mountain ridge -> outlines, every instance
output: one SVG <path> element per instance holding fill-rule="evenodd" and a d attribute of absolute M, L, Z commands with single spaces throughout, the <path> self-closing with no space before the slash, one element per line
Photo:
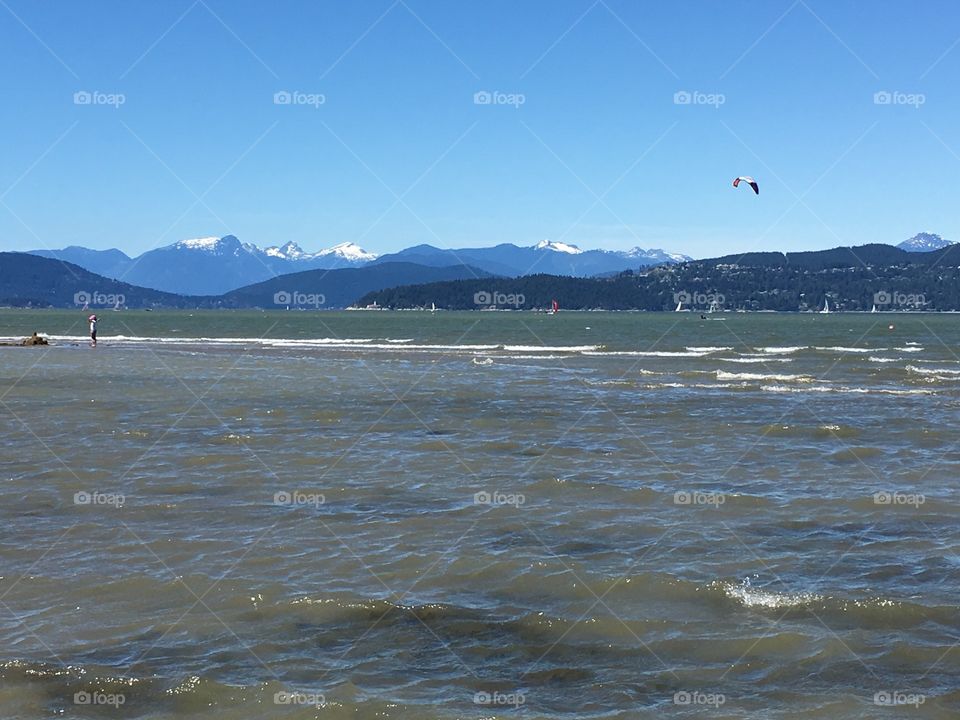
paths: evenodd
<path fill-rule="evenodd" d="M 389 262 L 411 262 L 431 267 L 468 266 L 493 274 L 514 276 L 537 272 L 584 276 L 685 259 L 682 255 L 635 248 L 628 251 L 583 250 L 569 243 L 546 240 L 530 247 L 504 243 L 489 247 L 443 249 L 425 244 L 415 245 L 393 253 L 379 256 L 352 242 L 345 242 L 314 252 L 307 252 L 294 241 L 262 248 L 254 244 L 242 242 L 233 234 L 220 237 L 211 236 L 186 239 L 131 257 L 116 249 L 99 251 L 76 246 L 55 250 L 33 250 L 28 253 L 74 263 L 92 272 L 151 289 L 188 295 L 218 295 L 288 273 L 314 269 L 335 269 Z"/>

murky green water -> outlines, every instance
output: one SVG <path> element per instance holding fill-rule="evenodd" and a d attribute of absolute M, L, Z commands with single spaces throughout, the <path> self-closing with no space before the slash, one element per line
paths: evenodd
<path fill-rule="evenodd" d="M 87 347 L 82 313 L 0 311 L 0 336 L 50 333 L 49 348 L 0 348 L 3 502 L 0 506 L 0 713 L 3 717 L 442 718 L 632 718 L 639 717 L 794 718 L 955 717 L 960 711 L 960 653 L 957 411 L 960 407 L 960 318 L 947 315 L 736 315 L 565 313 L 102 313 L 98 348 Z"/>

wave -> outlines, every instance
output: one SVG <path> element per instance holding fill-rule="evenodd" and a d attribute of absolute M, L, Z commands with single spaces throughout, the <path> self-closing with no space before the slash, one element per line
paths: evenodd
<path fill-rule="evenodd" d="M 688 346 L 684 349 L 689 352 L 702 353 L 708 354 L 732 350 L 733 348 L 729 346 Z"/>
<path fill-rule="evenodd" d="M 954 627 L 956 623 L 955 607 L 951 606 L 937 605 L 930 606 L 910 601 L 881 597 L 846 598 L 809 591 L 779 591 L 764 587 L 754 587 L 748 577 L 740 582 L 716 581 L 707 584 L 707 590 L 746 609 L 763 610 L 778 610 L 777 617 L 794 617 L 811 616 L 818 621 L 833 626 L 843 625 L 853 627 L 888 628 L 908 628 L 933 622 Z"/>
<path fill-rule="evenodd" d="M 688 350 L 684 351 L 600 351 L 593 350 L 581 352 L 584 355 L 620 356 L 637 357 L 703 357 L 711 353 L 700 351 L 692 351 Z"/>
<path fill-rule="evenodd" d="M 820 351 L 824 351 L 846 353 L 858 354 L 875 352 L 887 350 L 889 348 L 860 348 L 840 346 L 815 346 L 814 349 Z"/>
<path fill-rule="evenodd" d="M 310 338 L 302 339 L 233 337 L 164 337 L 116 335 L 112 336 L 100 335 L 99 345 L 158 346 L 193 346 L 240 347 L 253 346 L 272 349 L 312 349 L 389 350 L 395 352 L 420 351 L 469 352 L 494 352 L 498 351 L 535 354 L 544 353 L 565 353 L 569 354 L 584 353 L 607 354 L 599 351 L 601 346 L 595 345 L 557 346 L 490 344 L 477 345 L 415 344 L 411 338 L 396 339 L 358 338 Z M 88 343 L 87 336 L 46 335 L 52 343 Z M 17 341 L 22 338 L 0 338 L 6 341 Z"/>
<path fill-rule="evenodd" d="M 745 578 L 738 584 L 720 581 L 715 581 L 708 586 L 721 591 L 726 597 L 736 601 L 745 607 L 750 608 L 758 607 L 768 609 L 774 609 L 807 605 L 822 600 L 822 596 L 815 593 L 807 592 L 784 593 L 753 587 L 749 578 Z"/>
<path fill-rule="evenodd" d="M 924 375 L 941 376 L 949 375 L 954 376 L 960 376 L 960 369 L 942 368 L 923 368 L 912 365 L 907 365 L 905 369 L 909 372 L 912 373 Z"/>
<path fill-rule="evenodd" d="M 766 354 L 792 354 L 806 349 L 810 346 L 771 346 L 767 347 L 763 347 L 755 348 L 758 352 Z"/>
<path fill-rule="evenodd" d="M 720 370 L 715 370 L 717 380 L 769 381 L 810 383 L 814 381 L 813 377 L 807 375 L 775 374 L 745 373 L 733 373 Z"/>
<path fill-rule="evenodd" d="M 913 353 L 917 352 L 921 352 L 925 349 L 922 347 L 914 346 L 908 343 L 908 347 L 899 347 L 895 349 L 902 352 L 908 352 Z"/>
<path fill-rule="evenodd" d="M 873 356 L 867 358 L 869 362 L 882 363 L 889 363 L 898 362 L 901 358 L 888 358 Z"/>
<path fill-rule="evenodd" d="M 796 387 L 777 385 L 765 385 L 761 389 L 767 392 L 794 393 L 813 392 L 851 394 L 876 394 L 902 396 L 919 395 L 933 395 L 935 391 L 916 389 L 903 389 L 871 388 L 840 386 L 826 386 L 822 385 L 803 387 Z"/>
<path fill-rule="evenodd" d="M 784 363 L 793 361 L 793 358 L 769 357 L 738 357 L 734 358 L 718 358 L 719 361 L 743 364 L 754 364 L 776 362 Z"/>

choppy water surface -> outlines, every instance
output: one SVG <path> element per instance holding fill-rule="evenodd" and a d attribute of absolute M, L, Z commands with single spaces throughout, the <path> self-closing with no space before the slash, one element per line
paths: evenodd
<path fill-rule="evenodd" d="M 2 311 L 0 336 L 50 333 L 54 347 L 0 349 L 3 502 L 0 506 L 0 717 L 443 718 L 633 718 L 638 717 L 793 718 L 956 717 L 960 710 L 960 653 L 957 411 L 960 407 L 960 318 L 944 315 L 718 315 L 570 313 L 103 313 L 100 348 L 85 347 L 81 313 Z"/>

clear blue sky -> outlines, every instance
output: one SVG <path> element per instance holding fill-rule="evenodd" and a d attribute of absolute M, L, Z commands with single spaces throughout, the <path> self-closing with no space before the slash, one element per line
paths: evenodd
<path fill-rule="evenodd" d="M 912 3 L 803 0 L 652 2 L 633 0 L 430 0 L 298 1 L 204 0 L 53 2 L 0 1 L 0 75 L 4 99 L 0 122 L 0 248 L 17 250 L 78 244 L 137 253 L 186 238 L 231 233 L 262 246 L 294 240 L 309 251 L 350 240 L 381 254 L 420 242 L 453 247 L 560 240 L 589 248 L 662 247 L 699 257 L 756 249 L 808 249 L 869 242 L 898 242 L 924 229 L 959 241 L 960 139 L 960 5 L 951 0 Z M 479 91 L 522 95 L 523 105 L 473 103 Z M 323 104 L 274 104 L 275 92 L 323 95 Z M 721 105 L 673 102 L 680 91 L 722 95 Z M 739 173 L 756 176 L 762 195 L 730 184 Z M 75 92 L 103 93 L 90 104 L 75 104 Z M 891 104 L 875 104 L 875 92 L 895 92 Z M 110 105 L 109 94 L 122 94 L 123 105 Z"/>

